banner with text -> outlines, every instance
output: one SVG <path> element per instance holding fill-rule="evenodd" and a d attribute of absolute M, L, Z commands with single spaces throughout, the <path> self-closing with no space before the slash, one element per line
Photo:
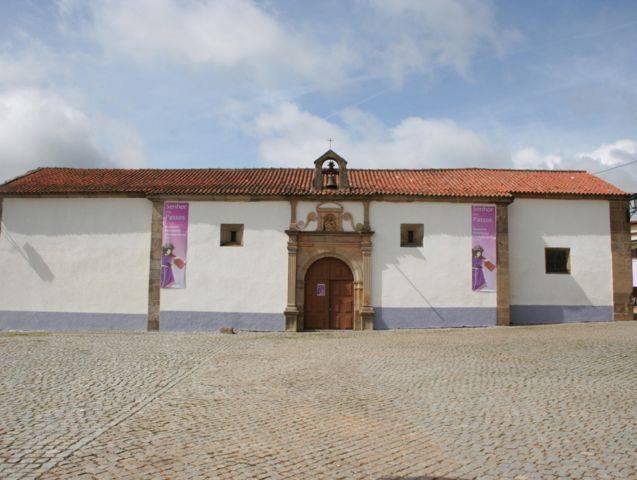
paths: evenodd
<path fill-rule="evenodd" d="M 472 291 L 496 291 L 496 207 L 493 205 L 472 205 L 471 209 L 472 249 Z"/>
<path fill-rule="evenodd" d="M 165 202 L 164 206 L 163 221 L 162 244 L 161 275 L 160 280 L 161 288 L 185 288 L 185 270 L 187 255 L 187 248 L 188 226 L 189 204 L 186 202 Z"/>

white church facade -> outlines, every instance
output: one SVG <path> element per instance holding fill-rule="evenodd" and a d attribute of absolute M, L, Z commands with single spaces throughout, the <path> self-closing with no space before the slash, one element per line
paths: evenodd
<path fill-rule="evenodd" d="M 330 149 L 308 169 L 222 169 L 142 170 L 41 168 L 0 186 L 0 330 L 134 330 L 213 331 L 223 327 L 261 331 L 297 331 L 323 329 L 379 329 L 515 325 L 632 319 L 630 300 L 632 289 L 628 194 L 586 172 L 473 169 L 387 170 L 348 169 L 347 162 Z"/>

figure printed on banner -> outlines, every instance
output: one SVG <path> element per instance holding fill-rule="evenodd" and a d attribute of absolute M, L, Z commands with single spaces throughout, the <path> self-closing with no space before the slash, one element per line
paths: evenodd
<path fill-rule="evenodd" d="M 175 247 L 171 242 L 162 246 L 162 253 L 161 278 L 160 282 L 161 288 L 171 288 L 175 283 L 175 274 L 173 270 L 173 266 L 181 270 L 185 267 L 185 261 L 174 254 Z"/>
<path fill-rule="evenodd" d="M 496 207 L 493 205 L 472 205 L 471 211 L 472 251 L 471 249 L 472 269 L 472 290 L 478 292 L 495 292 L 497 287 L 496 250 Z"/>
<path fill-rule="evenodd" d="M 497 266 L 491 261 L 484 257 L 484 249 L 481 245 L 477 245 L 472 248 L 472 289 L 475 291 L 493 287 L 488 285 L 483 268 L 486 268 L 489 272 L 493 272 Z"/>
<path fill-rule="evenodd" d="M 189 213 L 189 204 L 186 202 L 165 202 L 164 206 L 160 284 L 161 288 L 168 289 L 182 289 L 186 287 L 186 281 L 185 279 L 187 258 L 188 219 Z"/>

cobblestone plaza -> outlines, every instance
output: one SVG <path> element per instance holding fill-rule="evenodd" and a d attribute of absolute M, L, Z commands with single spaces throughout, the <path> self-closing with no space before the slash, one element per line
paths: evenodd
<path fill-rule="evenodd" d="M 177 334 L 173 333 L 111 334 L 0 334 L 0 478 L 216 478 L 507 479 L 565 478 L 590 479 L 637 479 L 637 322 L 469 329 L 371 332 L 325 332 L 294 334 Z"/>

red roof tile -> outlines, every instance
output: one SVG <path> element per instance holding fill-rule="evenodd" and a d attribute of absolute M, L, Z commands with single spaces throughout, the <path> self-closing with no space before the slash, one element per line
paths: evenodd
<path fill-rule="evenodd" d="M 508 170 L 471 168 L 453 169 L 394 170 L 366 170 L 348 169 L 351 188 L 344 190 L 313 190 L 312 185 L 313 169 L 288 168 L 282 169 L 257 168 L 251 169 L 105 169 L 41 168 L 0 186 L 0 195 L 113 194 L 124 194 L 145 196 L 160 195 L 236 195 L 269 196 L 318 195 L 359 196 L 382 195 L 440 197 L 508 197 L 527 194 L 532 195 L 625 196 L 622 190 L 584 171 Z"/>

